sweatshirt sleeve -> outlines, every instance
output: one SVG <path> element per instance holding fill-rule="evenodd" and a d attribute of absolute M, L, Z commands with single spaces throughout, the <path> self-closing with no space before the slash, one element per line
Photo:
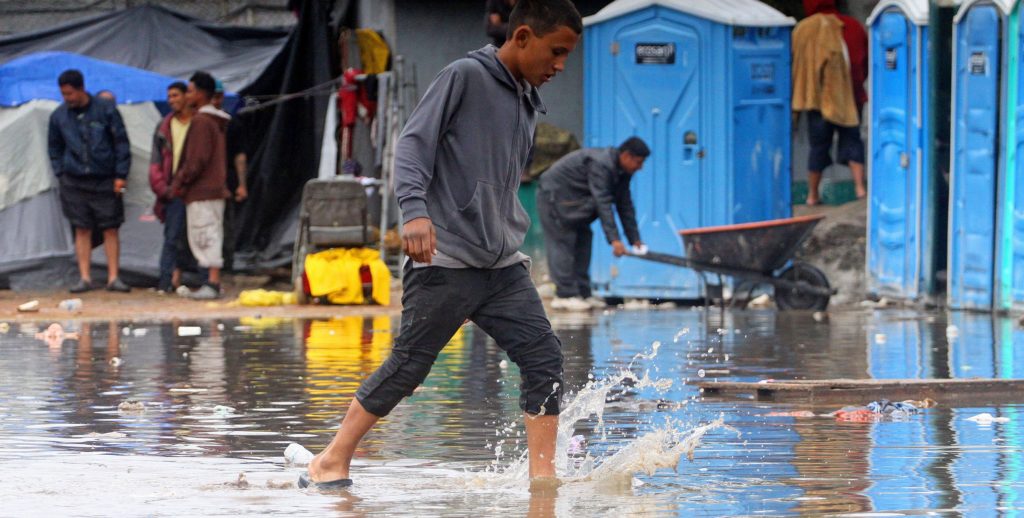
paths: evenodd
<path fill-rule="evenodd" d="M 109 126 L 113 139 L 115 158 L 115 177 L 122 179 L 126 179 L 130 173 L 131 155 L 130 144 L 125 126 L 122 118 L 117 108 L 112 106 L 110 113 L 109 120 Z"/>
<path fill-rule="evenodd" d="M 586 165 L 590 170 L 587 177 L 590 190 L 595 203 L 599 218 L 608 243 L 619 240 L 620 237 L 615 219 L 613 205 L 615 200 L 614 185 L 614 171 L 595 161 L 589 160 Z"/>
<path fill-rule="evenodd" d="M 624 232 L 630 244 L 635 244 L 641 241 L 635 214 L 635 209 L 632 198 L 629 179 L 627 179 L 620 184 L 616 190 L 615 199 L 615 205 L 623 227 Z"/>
<path fill-rule="evenodd" d="M 403 223 L 419 218 L 428 217 L 426 198 L 426 192 L 433 178 L 436 152 L 453 115 L 457 110 L 464 90 L 464 81 L 454 66 L 449 66 L 440 72 L 428 88 L 420 102 L 412 113 L 396 145 L 395 166 L 395 193 L 402 213 Z"/>
<path fill-rule="evenodd" d="M 185 140 L 178 170 L 173 173 L 172 180 L 172 196 L 183 196 L 188 186 L 194 182 L 202 171 L 206 170 L 211 154 L 215 139 L 212 129 L 211 123 L 200 116 L 195 116 L 192 120 Z"/>

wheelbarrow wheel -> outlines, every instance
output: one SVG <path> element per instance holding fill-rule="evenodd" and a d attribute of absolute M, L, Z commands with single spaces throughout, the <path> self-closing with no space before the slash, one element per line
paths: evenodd
<path fill-rule="evenodd" d="M 826 309 L 831 296 L 810 293 L 793 288 L 786 288 L 777 286 L 775 290 L 776 305 L 783 310 L 807 310 L 822 311 Z M 813 287 L 830 288 L 827 277 L 821 270 L 809 264 L 801 262 L 795 262 L 780 274 L 778 278 L 792 282 L 803 282 Z"/>

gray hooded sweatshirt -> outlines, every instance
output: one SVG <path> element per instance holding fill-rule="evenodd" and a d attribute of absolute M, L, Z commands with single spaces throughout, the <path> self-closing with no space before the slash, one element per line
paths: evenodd
<path fill-rule="evenodd" d="M 546 113 L 535 87 L 515 80 L 507 68 L 497 59 L 497 47 L 488 45 L 447 66 L 436 77 L 411 115 L 397 143 L 395 163 L 395 191 L 404 221 L 428 217 L 436 228 L 438 256 L 434 265 L 450 267 L 499 268 L 527 259 L 518 252 L 531 221 L 517 196 L 521 172 L 525 169 L 534 134 L 537 113 Z"/>

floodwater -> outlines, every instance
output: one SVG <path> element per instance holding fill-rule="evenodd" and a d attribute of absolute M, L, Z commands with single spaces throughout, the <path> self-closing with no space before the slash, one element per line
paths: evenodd
<path fill-rule="evenodd" d="M 330 494 L 300 491 L 293 484 L 302 468 L 286 465 L 281 452 L 292 441 L 318 451 L 334 434 L 340 412 L 364 377 L 386 357 L 398 322 L 387 317 L 354 317 L 322 321 L 260 319 L 139 323 L 62 323 L 66 336 L 52 332 L 49 341 L 35 337 L 47 327 L 13 324 L 0 338 L 0 516 L 231 516 L 263 514 L 325 516 L 597 516 L 902 515 L 933 511 L 945 515 L 1012 516 L 1024 513 L 1024 409 L 1018 404 L 971 408 L 938 406 L 896 422 L 841 422 L 831 417 L 800 418 L 768 414 L 817 409 L 742 400 L 703 400 L 693 382 L 699 379 L 754 381 L 769 378 L 872 378 L 1024 377 L 1024 332 L 1014 321 L 981 315 L 858 310 L 834 313 L 825 319 L 767 311 L 724 312 L 683 309 L 609 310 L 587 317 L 553 318 L 566 356 L 566 382 L 581 418 L 567 427 L 569 454 L 559 461 L 575 475 L 557 491 L 530 493 L 518 460 L 526 445 L 517 401 L 518 373 L 486 335 L 469 324 L 446 347 L 425 385 L 380 423 L 357 452 L 352 490 Z M 984 425 L 966 419 L 983 411 L 1009 421 Z"/>

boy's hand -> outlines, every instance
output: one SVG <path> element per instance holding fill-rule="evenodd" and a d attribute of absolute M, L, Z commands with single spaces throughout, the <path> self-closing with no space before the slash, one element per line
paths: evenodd
<path fill-rule="evenodd" d="M 432 260 L 432 256 L 436 253 L 436 236 L 434 226 L 429 218 L 416 218 L 406 223 L 403 228 L 403 248 L 406 254 L 415 261 L 421 263 L 430 264 Z"/>

